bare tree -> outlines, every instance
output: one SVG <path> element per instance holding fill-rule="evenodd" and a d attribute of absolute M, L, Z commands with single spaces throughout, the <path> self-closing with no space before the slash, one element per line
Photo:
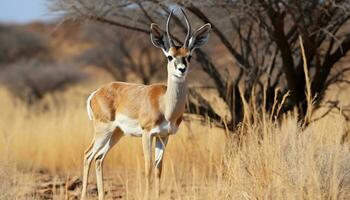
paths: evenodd
<path fill-rule="evenodd" d="M 66 89 L 68 86 L 81 81 L 87 78 L 85 74 L 80 72 L 79 70 L 71 67 L 70 70 L 67 70 L 67 63 L 59 63 L 45 62 L 38 60 L 28 60 L 9 65 L 0 70 L 0 83 L 4 85 L 8 89 L 11 94 L 27 103 L 28 105 L 32 105 L 36 103 L 43 98 L 46 94 Z"/>
<path fill-rule="evenodd" d="M 310 0 L 306 1 L 272 0 L 191 1 L 179 0 L 160 1 L 156 0 L 143 1 L 123 0 L 119 1 L 103 0 L 55 0 L 51 5 L 52 10 L 65 11 L 68 18 L 88 19 L 148 34 L 149 23 L 163 21 L 166 15 L 175 7 L 182 7 L 186 9 L 191 18 L 199 23 L 208 22 L 212 24 L 215 40 L 211 44 L 212 48 L 197 51 L 196 60 L 201 64 L 203 71 L 209 75 L 215 84 L 217 92 L 227 105 L 231 113 L 231 118 L 228 123 L 229 128 L 233 129 L 237 123 L 241 121 L 243 116 L 242 103 L 242 96 L 248 102 L 253 98 L 262 104 L 266 95 L 266 104 L 262 106 L 270 112 L 275 100 L 279 101 L 288 90 L 290 94 L 281 111 L 288 111 L 297 106 L 302 119 L 308 109 L 305 92 L 306 81 L 303 69 L 303 62 L 298 41 L 298 35 L 303 38 L 308 69 L 311 82 L 311 93 L 315 98 L 316 108 L 323 98 L 324 92 L 330 84 L 344 79 L 339 78 L 347 69 L 343 69 L 338 73 L 332 74 L 331 71 L 335 65 L 350 49 L 350 35 L 347 24 L 350 17 L 349 6 L 350 0 Z M 222 119 L 215 112 L 207 101 L 196 90 L 192 90 L 191 94 L 200 104 L 196 106 L 190 102 L 189 111 L 209 116 L 220 124 Z M 223 67 L 219 65 L 216 58 L 223 56 L 233 58 L 232 62 Z M 226 49 L 218 54 L 213 46 L 222 46 Z M 185 25 L 175 18 L 178 27 L 185 31 Z M 275 97 L 275 90 L 280 87 L 280 93 Z M 241 92 L 239 86 L 244 86 Z"/>
<path fill-rule="evenodd" d="M 14 97 L 19 99 L 30 105 L 35 105 L 38 101 L 42 99 L 49 93 L 66 89 L 68 86 L 86 79 L 86 75 L 70 65 L 67 61 L 64 62 L 55 60 L 55 57 L 50 45 L 50 39 L 44 34 L 28 29 L 35 24 L 25 25 L 0 25 L 0 84 L 4 86 Z"/>
<path fill-rule="evenodd" d="M 50 53 L 47 38 L 42 35 L 36 34 L 26 30 L 23 27 L 7 25 L 0 25 L 0 44 L 1 42 L 0 51 L 0 65 L 5 65 L 20 60 L 27 59 L 32 57 L 36 57 L 45 60 L 50 60 Z"/>
<path fill-rule="evenodd" d="M 113 28 L 94 25 L 83 26 L 85 30 L 83 38 L 93 44 L 93 48 L 90 48 L 77 59 L 81 61 L 85 64 L 93 64 L 103 68 L 109 72 L 114 78 L 120 81 L 126 81 L 127 73 L 132 73 L 145 84 L 149 84 L 154 78 L 159 76 L 165 72 L 165 68 L 161 66 L 165 66 L 164 60 L 159 58 L 159 51 L 153 47 L 149 41 L 145 41 L 138 33 L 120 28 Z M 98 28 L 99 32 L 95 32 Z"/>

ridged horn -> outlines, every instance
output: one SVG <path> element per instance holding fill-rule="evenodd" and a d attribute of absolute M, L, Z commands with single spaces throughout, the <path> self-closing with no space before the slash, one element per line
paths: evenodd
<path fill-rule="evenodd" d="M 187 27 L 187 34 L 184 42 L 183 47 L 188 48 L 189 42 L 191 35 L 191 27 L 187 17 L 185 13 L 181 7 L 181 11 L 185 19 Z"/>
<path fill-rule="evenodd" d="M 172 10 L 169 15 L 168 20 L 167 18 L 166 30 L 168 39 L 170 46 L 170 47 L 174 47 L 175 46 L 170 34 L 170 21 L 174 10 Z"/>

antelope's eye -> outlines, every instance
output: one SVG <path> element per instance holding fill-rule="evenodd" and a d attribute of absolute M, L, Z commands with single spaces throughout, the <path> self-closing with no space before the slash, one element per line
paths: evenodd
<path fill-rule="evenodd" d="M 170 61 L 174 58 L 172 56 L 167 56 L 168 61 Z"/>
<path fill-rule="evenodd" d="M 190 54 L 187 58 L 187 59 L 189 63 L 192 57 Z"/>

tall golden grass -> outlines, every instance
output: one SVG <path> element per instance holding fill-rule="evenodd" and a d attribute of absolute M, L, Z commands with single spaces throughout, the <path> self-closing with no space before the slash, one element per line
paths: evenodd
<path fill-rule="evenodd" d="M 348 127 L 340 114 L 313 123 L 303 130 L 297 120 L 297 113 L 292 112 L 283 116 L 280 122 L 273 121 L 267 113 L 258 113 L 255 109 L 251 109 L 248 118 L 232 136 L 226 136 L 225 131 L 211 126 L 210 122 L 202 122 L 188 115 L 190 120 L 182 124 L 178 133 L 171 137 L 166 151 L 160 199 L 350 199 L 350 157 L 349 146 L 342 141 Z M 85 99 L 88 93 L 86 87 L 76 87 L 64 93 L 50 95 L 39 105 L 34 108 L 30 108 L 15 100 L 4 90 L 0 90 L 0 199 L 36 199 L 35 196 L 22 195 L 35 189 L 37 171 L 44 171 L 55 176 L 81 176 L 83 152 L 92 138 L 92 127 L 85 112 Z M 109 180 L 106 186 L 107 190 L 112 189 L 119 185 L 123 188 L 121 192 L 125 199 L 143 199 L 143 163 L 141 143 L 138 138 L 124 137 L 108 155 L 105 164 L 105 178 Z M 65 191 L 57 191 L 54 195 L 53 199 L 65 199 Z M 94 177 L 90 177 L 91 186 L 94 182 Z"/>

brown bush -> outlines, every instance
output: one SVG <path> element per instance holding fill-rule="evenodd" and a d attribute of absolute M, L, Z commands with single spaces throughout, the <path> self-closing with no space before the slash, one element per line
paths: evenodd
<path fill-rule="evenodd" d="M 65 64 L 57 63 L 49 63 L 34 61 L 25 61 L 5 67 L 0 73 L 0 83 L 4 84 L 9 90 L 13 95 L 25 101 L 30 104 L 34 103 L 34 102 L 43 98 L 45 94 L 51 92 L 64 89 L 69 85 L 83 80 L 86 76 L 79 71 L 78 69 L 70 67 Z"/>
<path fill-rule="evenodd" d="M 43 58 L 48 59 L 50 53 L 49 52 L 48 42 L 46 38 L 41 35 L 28 31 L 24 30 L 20 27 L 12 26 L 0 25 L 0 64 L 11 63 L 15 61 L 21 60 L 29 58 L 36 57 L 43 59 Z"/>

